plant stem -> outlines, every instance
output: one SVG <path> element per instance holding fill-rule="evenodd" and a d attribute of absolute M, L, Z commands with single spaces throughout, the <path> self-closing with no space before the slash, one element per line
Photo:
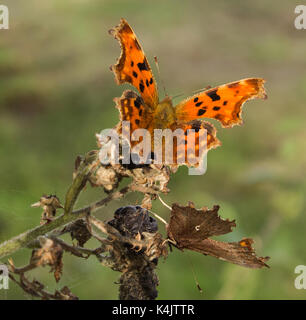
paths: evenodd
<path fill-rule="evenodd" d="M 1 244 L 0 245 L 0 258 L 9 255 L 18 250 L 29 245 L 33 241 L 37 239 L 37 237 L 44 235 L 58 228 L 63 227 L 68 224 L 74 221 L 85 217 L 89 214 L 93 212 L 106 205 L 111 201 L 118 199 L 122 197 L 130 191 L 130 187 L 125 187 L 119 191 L 109 194 L 107 197 L 88 206 L 70 213 L 65 213 L 52 221 L 51 222 L 27 231 Z"/>
<path fill-rule="evenodd" d="M 85 216 L 85 211 L 81 214 L 64 214 L 55 219 L 51 222 L 47 224 L 42 225 L 35 228 L 27 231 L 5 242 L 0 245 L 0 258 L 11 254 L 19 249 L 25 247 L 33 241 L 39 236 L 43 235 L 59 227 L 61 227 L 77 219 L 79 219 Z"/>
<path fill-rule="evenodd" d="M 69 214 L 73 211 L 73 207 L 81 191 L 85 186 L 87 181 L 88 176 L 93 168 L 94 167 L 96 166 L 97 155 L 97 151 L 92 151 L 87 153 L 84 160 L 80 165 L 76 173 L 72 183 L 68 190 L 66 194 L 65 200 L 65 204 L 64 208 L 65 210 L 65 214 Z"/>

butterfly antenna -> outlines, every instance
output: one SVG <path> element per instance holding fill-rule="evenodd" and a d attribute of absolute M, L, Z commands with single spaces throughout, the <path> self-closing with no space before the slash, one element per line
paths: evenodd
<path fill-rule="evenodd" d="M 185 95 L 185 93 L 182 93 L 178 94 L 172 97 L 172 99 L 178 98 L 179 97 Z"/>
<path fill-rule="evenodd" d="M 191 93 L 195 94 L 200 93 L 200 92 L 205 91 L 213 87 L 209 85 L 201 89 L 196 90 Z"/>
<path fill-rule="evenodd" d="M 154 56 L 154 60 L 157 68 L 158 74 L 159 79 L 162 85 L 165 96 L 168 96 L 168 94 L 167 94 L 163 79 L 162 80 L 161 75 L 159 65 L 157 56 Z"/>
<path fill-rule="evenodd" d="M 209 85 L 205 87 L 206 88 L 196 90 L 192 92 L 192 94 L 196 94 L 202 92 L 211 88 L 213 88 Z M 172 97 L 172 99 L 174 99 L 181 96 L 186 95 L 185 93 L 182 93 L 178 94 Z"/>

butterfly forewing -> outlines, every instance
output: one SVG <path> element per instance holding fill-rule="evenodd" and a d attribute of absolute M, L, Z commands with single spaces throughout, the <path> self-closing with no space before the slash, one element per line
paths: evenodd
<path fill-rule="evenodd" d="M 146 104 L 153 109 L 158 105 L 158 94 L 157 87 L 151 68 L 135 34 L 125 19 L 121 19 L 120 24 L 116 27 L 110 30 L 110 32 L 120 43 L 122 51 L 119 59 L 116 64 L 111 67 L 119 84 L 126 82 L 131 84 L 138 89 L 145 103 Z"/>
<path fill-rule="evenodd" d="M 213 118 L 219 120 L 224 127 L 230 127 L 234 125 L 241 124 L 242 121 L 241 116 L 242 107 L 243 103 L 250 99 L 257 98 L 266 98 L 263 79 L 251 78 L 227 84 L 201 92 L 183 101 L 176 106 L 176 115 L 179 121 L 188 121 L 200 118 Z"/>

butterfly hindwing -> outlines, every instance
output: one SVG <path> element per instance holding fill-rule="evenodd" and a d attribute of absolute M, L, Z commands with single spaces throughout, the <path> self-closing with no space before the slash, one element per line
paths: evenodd
<path fill-rule="evenodd" d="M 151 125 L 152 121 L 152 114 L 149 109 L 146 105 L 141 97 L 135 92 L 130 90 L 125 90 L 120 98 L 115 98 L 116 107 L 120 110 L 120 125 L 118 128 L 119 133 L 122 133 L 122 121 L 129 122 L 130 127 L 128 131 L 132 134 L 135 130 L 139 128 L 146 129 Z M 132 145 L 138 144 L 135 142 L 131 141 Z"/>
<path fill-rule="evenodd" d="M 195 120 L 186 124 L 182 123 L 175 125 L 175 129 L 173 126 L 173 130 L 179 128 L 184 131 L 184 141 L 177 144 L 177 140 L 174 140 L 174 149 L 173 154 L 174 164 L 185 164 L 188 166 L 198 166 L 200 162 L 194 162 L 194 158 L 202 159 L 206 152 L 211 149 L 215 148 L 222 144 L 220 142 L 216 136 L 216 130 L 214 126 L 210 123 L 205 121 Z M 191 144 L 195 143 L 194 148 L 194 153 L 192 149 L 188 156 L 188 136 L 191 135 L 190 129 L 194 129 L 194 138 L 193 136 L 189 138 Z M 204 138 L 200 138 L 199 134 L 201 129 L 206 130 L 206 141 Z M 182 160 L 186 160 L 183 163 Z"/>
<path fill-rule="evenodd" d="M 114 72 L 118 85 L 127 82 L 131 84 L 138 89 L 143 99 L 145 104 L 154 109 L 158 103 L 158 94 L 157 87 L 151 68 L 135 34 L 125 19 L 121 19 L 120 24 L 116 27 L 110 30 L 110 32 L 120 43 L 122 51 L 119 59 L 116 65 L 111 66 L 111 70 Z"/>
<path fill-rule="evenodd" d="M 230 127 L 242 123 L 241 116 L 242 106 L 247 100 L 255 98 L 266 98 L 266 95 L 264 87 L 264 79 L 250 78 L 227 84 L 201 92 L 179 103 L 175 108 L 177 119 L 183 121 L 188 121 L 203 117 L 216 119 L 220 121 L 224 127 Z"/>

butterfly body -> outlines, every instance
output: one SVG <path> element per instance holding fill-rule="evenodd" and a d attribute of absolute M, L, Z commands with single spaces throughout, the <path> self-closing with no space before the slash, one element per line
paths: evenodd
<path fill-rule="evenodd" d="M 207 142 L 205 152 L 220 145 L 220 141 L 216 138 L 216 130 L 212 124 L 198 118 L 212 118 L 218 120 L 224 128 L 242 124 L 241 114 L 243 104 L 248 100 L 255 98 L 266 98 L 263 78 L 252 78 L 244 79 L 199 92 L 174 106 L 171 99 L 168 95 L 160 102 L 156 83 L 147 59 L 134 32 L 125 19 L 121 19 L 120 24 L 109 32 L 119 41 L 122 51 L 116 65 L 111 66 L 118 84 L 128 82 L 138 89 L 140 96 L 132 90 L 125 91 L 121 97 L 114 100 L 121 116 L 121 121 L 129 121 L 131 134 L 137 129 L 146 129 L 151 134 L 152 142 L 151 150 L 154 150 L 154 129 L 170 129 L 174 131 L 181 128 L 185 133 L 185 141 L 175 142 L 173 151 L 175 164 L 180 154 L 187 154 L 187 137 L 190 129 L 195 129 L 195 150 L 201 157 L 201 143 L 199 137 L 199 130 L 204 128 L 207 132 Z M 121 122 L 117 128 L 118 133 L 123 132 Z M 138 142 L 131 141 L 131 147 L 136 146 Z M 190 165 L 187 160 L 184 164 Z"/>
<path fill-rule="evenodd" d="M 170 128 L 172 124 L 176 122 L 176 118 L 175 109 L 173 106 L 171 98 L 167 96 L 166 98 L 157 105 L 154 114 L 154 125 L 153 123 L 154 128 L 163 129 Z"/>

